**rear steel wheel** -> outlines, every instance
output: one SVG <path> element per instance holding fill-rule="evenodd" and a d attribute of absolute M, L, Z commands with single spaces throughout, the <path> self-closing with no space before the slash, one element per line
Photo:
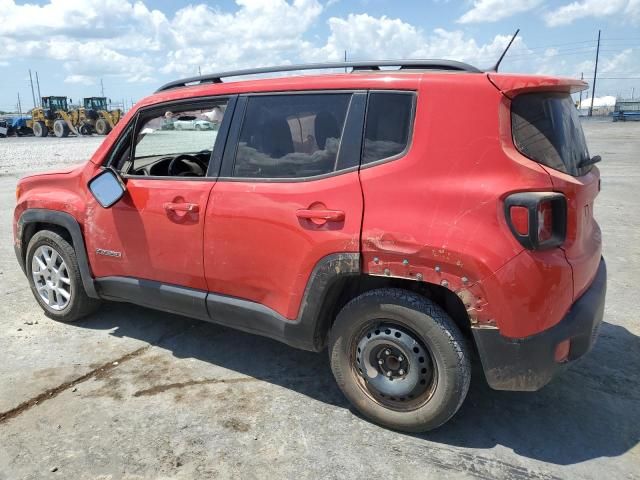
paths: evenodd
<path fill-rule="evenodd" d="M 441 307 L 418 293 L 396 288 L 382 288 L 365 292 L 347 303 L 338 314 L 329 334 L 329 353 L 332 370 L 338 385 L 348 399 L 365 416 L 383 425 L 399 430 L 414 432 L 431 430 L 448 421 L 460 407 L 468 390 L 471 372 L 467 342 L 455 323 Z"/>
<path fill-rule="evenodd" d="M 363 391 L 375 401 L 394 410 L 412 410 L 429 400 L 437 379 L 430 352 L 415 334 L 400 326 L 390 323 L 384 322 L 364 330 L 361 338 L 354 346 L 353 356 L 354 366 L 359 376 L 359 384 Z"/>

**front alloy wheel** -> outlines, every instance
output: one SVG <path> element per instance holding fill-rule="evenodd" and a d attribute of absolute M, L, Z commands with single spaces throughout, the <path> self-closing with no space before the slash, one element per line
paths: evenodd
<path fill-rule="evenodd" d="M 41 245 L 35 252 L 32 258 L 32 274 L 35 287 L 42 301 L 52 309 L 58 311 L 62 310 L 68 305 L 71 300 L 72 293 L 71 288 L 71 282 L 67 265 L 62 257 L 53 247 L 46 245 Z"/>
<path fill-rule="evenodd" d="M 39 230 L 30 239 L 26 249 L 25 270 L 29 277 L 30 286 L 35 298 L 48 317 L 59 321 L 70 322 L 77 320 L 95 311 L 99 305 L 99 301 L 88 296 L 84 288 L 76 255 L 71 243 L 61 236 L 62 231 Z"/>

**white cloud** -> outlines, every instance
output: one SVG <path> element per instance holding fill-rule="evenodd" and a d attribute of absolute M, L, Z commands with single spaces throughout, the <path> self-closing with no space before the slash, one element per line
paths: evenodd
<path fill-rule="evenodd" d="M 540 5 L 543 0 L 474 0 L 472 8 L 460 17 L 456 22 L 465 24 L 467 23 L 494 22 L 521 13 L 531 10 Z"/>
<path fill-rule="evenodd" d="M 412 23 L 396 18 L 351 13 L 327 18 L 328 34 L 323 37 L 315 35 L 328 5 L 327 0 L 236 0 L 236 8 L 224 9 L 197 2 L 180 9 L 170 15 L 147 7 L 143 0 L 52 0 L 42 5 L 18 4 L 13 0 L 0 0 L 0 67 L 22 57 L 34 59 L 31 68 L 37 68 L 40 60 L 56 61 L 60 68 L 58 78 L 74 88 L 99 83 L 100 77 L 112 85 L 128 82 L 161 84 L 171 77 L 196 75 L 200 66 L 203 73 L 237 68 L 314 61 L 341 61 L 346 48 L 350 60 L 397 58 L 444 58 L 466 61 L 482 68 L 494 64 L 510 40 L 510 34 L 496 35 L 483 44 L 461 29 L 422 29 Z M 523 37 L 517 37 L 503 65 L 511 70 L 573 76 L 594 71 L 590 55 L 564 56 L 563 48 L 532 51 L 526 45 Z M 470 10 L 459 19 L 461 23 L 493 20 L 534 8 L 544 0 L 474 0 Z M 565 18 L 578 18 L 599 4 L 601 13 L 620 11 L 627 19 L 640 18 L 640 0 L 609 0 L 606 5 L 590 0 L 580 0 L 561 8 Z M 617 66 L 609 71 L 635 71 L 639 56 L 635 49 L 618 58 L 610 53 L 601 56 L 602 69 L 615 60 Z"/>
<path fill-rule="evenodd" d="M 490 43 L 479 45 L 474 39 L 467 36 L 461 31 L 449 31 L 439 28 L 428 34 L 408 23 L 386 17 L 375 17 L 365 14 L 351 14 L 344 18 L 334 17 L 329 19 L 330 35 L 325 45 L 319 48 L 308 50 L 305 54 L 305 60 L 342 60 L 346 48 L 349 58 L 355 60 L 387 58 L 440 58 L 460 60 L 478 64 L 480 67 L 489 65 L 495 62 L 510 40 L 510 35 L 496 35 Z M 513 51 L 525 48 L 521 36 L 514 41 Z"/>
<path fill-rule="evenodd" d="M 624 17 L 632 21 L 640 21 L 640 0 L 580 0 L 564 5 L 557 9 L 549 12 L 543 16 L 547 25 L 553 27 L 571 24 L 575 21 L 584 18 L 591 17 L 599 19 L 618 14 L 624 14 Z"/>
<path fill-rule="evenodd" d="M 170 24 L 170 30 L 173 37 L 173 44 L 168 53 L 168 61 L 161 70 L 165 73 L 175 73 L 193 76 L 199 65 L 205 71 L 230 67 L 264 65 L 279 63 L 286 59 L 299 57 L 300 53 L 308 44 L 303 37 L 322 12 L 323 6 L 316 0 L 294 0 L 290 3 L 284 0 L 235 0 L 240 8 L 234 13 L 222 12 L 203 4 L 191 5 L 177 11 Z"/>
<path fill-rule="evenodd" d="M 95 84 L 95 81 L 91 76 L 73 74 L 66 77 L 64 80 L 65 83 L 91 85 Z"/>

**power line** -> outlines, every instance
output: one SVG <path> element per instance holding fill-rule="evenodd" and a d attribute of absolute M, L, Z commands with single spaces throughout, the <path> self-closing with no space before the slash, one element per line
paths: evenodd
<path fill-rule="evenodd" d="M 592 117 L 594 98 L 595 94 L 597 74 L 598 62 L 600 47 L 600 42 L 601 32 L 599 29 L 598 33 L 598 37 L 596 53 L 594 74 L 593 76 L 592 93 L 591 102 L 589 110 L 589 117 Z"/>

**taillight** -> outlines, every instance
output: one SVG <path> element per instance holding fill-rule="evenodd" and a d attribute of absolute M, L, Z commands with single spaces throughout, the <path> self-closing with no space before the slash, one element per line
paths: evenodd
<path fill-rule="evenodd" d="M 553 235 L 553 205 L 551 201 L 546 201 L 546 200 L 539 203 L 537 208 L 538 220 L 538 232 L 537 236 L 540 243 L 545 242 L 551 239 Z"/>
<path fill-rule="evenodd" d="M 505 200 L 505 213 L 508 225 L 516 238 L 525 248 L 532 250 L 542 250 L 557 247 L 564 243 L 566 236 L 567 210 L 566 198 L 563 194 L 555 192 L 520 192 L 509 195 Z"/>

